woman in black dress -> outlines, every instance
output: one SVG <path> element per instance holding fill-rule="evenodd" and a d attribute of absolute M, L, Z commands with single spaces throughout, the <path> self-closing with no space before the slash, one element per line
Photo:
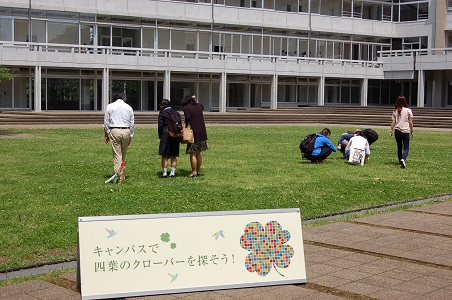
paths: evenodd
<path fill-rule="evenodd" d="M 182 102 L 184 115 L 185 119 L 185 127 L 187 127 L 189 123 L 193 131 L 194 137 L 194 143 L 187 143 L 186 153 L 190 155 L 190 162 L 192 171 L 189 177 L 196 177 L 200 175 L 200 171 L 202 163 L 202 156 L 201 152 L 208 149 L 206 128 L 203 115 L 204 106 L 198 102 L 195 95 L 191 96 L 185 96 Z"/>
<path fill-rule="evenodd" d="M 171 169 L 169 177 L 172 178 L 176 176 L 177 158 L 179 156 L 180 144 L 180 138 L 176 138 L 169 136 L 168 131 L 168 127 L 170 120 L 171 104 L 169 100 L 163 99 L 160 103 L 160 110 L 158 118 L 158 133 L 160 141 L 159 148 L 159 155 L 161 155 L 162 173 L 160 177 L 163 178 L 168 178 L 167 170 L 168 166 L 168 159 L 170 156 L 171 162 Z"/>

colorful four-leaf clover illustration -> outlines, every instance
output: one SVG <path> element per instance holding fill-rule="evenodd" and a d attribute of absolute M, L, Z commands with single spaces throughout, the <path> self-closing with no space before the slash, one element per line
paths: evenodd
<path fill-rule="evenodd" d="M 251 222 L 245 227 L 244 232 L 240 239 L 241 247 L 250 252 L 245 259 L 245 266 L 249 272 L 257 272 L 258 275 L 265 276 L 270 272 L 272 267 L 282 276 L 285 276 L 280 273 L 276 267 L 283 268 L 289 267 L 291 258 L 293 257 L 294 253 L 293 247 L 286 244 L 290 239 L 290 234 L 287 230 L 283 230 L 281 225 L 275 221 L 270 221 L 264 227 L 258 222 Z"/>

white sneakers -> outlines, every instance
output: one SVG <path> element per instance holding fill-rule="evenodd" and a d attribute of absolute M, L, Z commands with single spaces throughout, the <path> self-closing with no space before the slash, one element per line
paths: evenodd
<path fill-rule="evenodd" d="M 401 168 L 406 168 L 406 161 L 403 159 L 401 159 L 399 163 Z"/>

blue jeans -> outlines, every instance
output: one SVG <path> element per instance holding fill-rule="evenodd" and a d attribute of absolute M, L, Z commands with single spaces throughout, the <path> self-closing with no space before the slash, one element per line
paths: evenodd
<path fill-rule="evenodd" d="M 343 144 L 341 143 L 345 140 L 350 140 L 353 136 L 354 138 L 354 134 L 344 133 L 344 135 L 343 133 L 338 141 L 338 145 Z"/>
<path fill-rule="evenodd" d="M 353 137 L 354 137 L 354 134 L 344 133 L 344 135 L 343 133 L 338 141 L 338 145 L 342 145 L 341 146 L 340 152 L 343 154 L 344 158 L 346 156 L 345 149 L 347 145 L 349 140 Z M 344 144 L 344 141 L 346 141 L 348 142 Z"/>
<path fill-rule="evenodd" d="M 403 133 L 399 130 L 395 129 L 394 133 L 396 142 L 397 142 L 397 150 L 398 158 L 399 160 L 403 159 L 406 161 L 409 151 L 410 134 L 408 133 Z"/>

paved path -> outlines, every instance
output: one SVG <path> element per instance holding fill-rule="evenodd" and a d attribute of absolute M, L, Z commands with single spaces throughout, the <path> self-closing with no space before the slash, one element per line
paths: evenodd
<path fill-rule="evenodd" d="M 370 216 L 303 229 L 307 278 L 308 284 L 263 287 L 151 296 L 126 299 L 157 300 L 197 299 L 222 300 L 245 299 L 273 300 L 310 299 L 357 299 L 361 300 L 382 299 L 418 299 L 452 300 L 452 198 L 441 202 L 395 212 L 386 212 Z M 80 295 L 76 290 L 76 273 L 73 272 L 43 280 L 33 280 L 0 287 L 0 300 L 12 299 L 21 300 L 43 299 L 48 300 L 59 299 L 63 300 L 80 299 Z"/>

